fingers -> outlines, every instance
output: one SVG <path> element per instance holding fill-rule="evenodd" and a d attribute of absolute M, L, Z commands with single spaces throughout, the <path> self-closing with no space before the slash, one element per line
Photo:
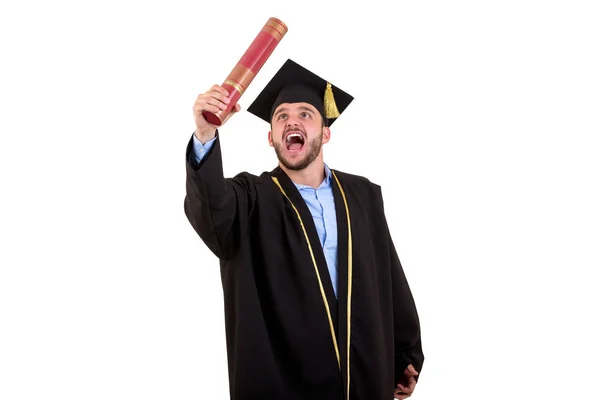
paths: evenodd
<path fill-rule="evenodd" d="M 410 392 L 414 391 L 417 382 L 415 378 L 413 377 L 411 377 L 409 381 L 409 385 Z"/>
<path fill-rule="evenodd" d="M 198 96 L 195 102 L 193 109 L 195 115 L 199 114 L 205 110 L 217 113 L 220 110 L 225 110 L 230 101 L 228 97 L 229 94 L 226 89 L 218 85 L 213 85 L 208 91 Z"/>
<path fill-rule="evenodd" d="M 220 109 L 225 110 L 230 100 L 225 97 L 221 98 L 223 99 L 218 98 L 213 94 L 209 92 L 209 93 L 203 95 L 199 95 L 194 105 L 194 112 L 196 113 L 202 110 L 217 111 Z M 219 97 L 222 95 L 218 95 Z"/>
<path fill-rule="evenodd" d="M 209 91 L 209 92 L 212 91 L 219 93 L 226 97 L 229 95 L 228 91 L 221 86 L 214 84 Z"/>
<path fill-rule="evenodd" d="M 411 395 L 411 393 L 404 393 L 399 389 L 398 389 L 394 391 L 394 398 L 397 399 L 406 399 L 410 397 Z"/>
<path fill-rule="evenodd" d="M 193 113 L 197 128 L 202 131 L 206 129 L 209 125 L 212 129 L 216 126 L 209 124 L 202 112 L 207 111 L 214 114 L 218 114 L 222 111 L 226 110 L 231 106 L 229 113 L 221 123 L 221 125 L 228 121 L 230 117 L 241 110 L 241 106 L 238 103 L 231 105 L 231 100 L 229 97 L 229 92 L 221 86 L 217 85 L 213 85 L 207 92 L 198 95 L 193 107 Z"/>
<path fill-rule="evenodd" d="M 224 103 L 229 103 L 229 98 L 228 100 L 229 92 L 221 86 L 217 85 L 213 85 L 204 95 L 208 95 L 208 96 L 212 98 L 220 101 Z M 203 95 L 198 96 L 200 97 L 203 96 Z"/>
<path fill-rule="evenodd" d="M 419 374 L 411 363 L 404 372 L 404 376 L 406 380 L 405 383 L 407 384 L 397 383 L 397 391 L 401 392 L 402 395 L 406 395 L 410 396 L 413 392 L 416 386 L 417 381 L 415 377 Z"/>
<path fill-rule="evenodd" d="M 416 386 L 416 381 L 413 376 L 412 376 L 408 382 L 408 385 L 400 384 L 397 385 L 397 388 L 400 389 L 403 393 L 407 393 L 412 394 Z"/>
<path fill-rule="evenodd" d="M 206 104 L 196 104 L 193 109 L 194 115 L 198 115 L 202 114 L 203 111 L 208 111 L 214 113 L 218 113 L 222 108 L 214 105 Z"/>

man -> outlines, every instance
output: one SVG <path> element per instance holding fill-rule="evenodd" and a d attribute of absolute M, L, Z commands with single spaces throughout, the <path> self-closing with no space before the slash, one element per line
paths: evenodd
<path fill-rule="evenodd" d="M 322 145 L 330 141 L 330 127 L 354 98 L 292 61 L 288 60 L 247 110 L 271 124 L 268 139 L 279 160 L 278 168 L 257 176 L 244 172 L 226 180 L 223 175 L 219 132 L 203 118 L 202 112 L 226 108 L 227 90 L 217 85 L 198 97 L 193 108 L 197 128 L 187 148 L 187 171 L 185 212 L 192 226 L 208 247 L 220 260 L 224 299 L 231 399 L 383 400 L 408 398 L 414 390 L 423 362 L 419 320 L 413 298 L 388 229 L 380 187 L 365 178 L 331 169 L 324 163 Z M 237 103 L 229 117 L 241 109 Z"/>

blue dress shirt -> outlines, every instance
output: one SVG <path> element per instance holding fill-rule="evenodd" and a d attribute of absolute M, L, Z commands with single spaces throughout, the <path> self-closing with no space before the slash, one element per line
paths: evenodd
<path fill-rule="evenodd" d="M 325 178 L 319 187 L 315 189 L 309 186 L 294 183 L 305 201 L 311 213 L 322 246 L 336 297 L 338 292 L 337 283 L 337 224 L 335 207 L 331 180 L 332 174 L 328 166 L 325 164 Z M 198 165 L 205 155 L 209 152 L 213 145 L 216 137 L 203 144 L 193 134 L 193 157 Z"/>

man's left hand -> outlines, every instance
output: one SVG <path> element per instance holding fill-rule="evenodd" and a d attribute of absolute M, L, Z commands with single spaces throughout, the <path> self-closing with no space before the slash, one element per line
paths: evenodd
<path fill-rule="evenodd" d="M 419 374 L 415 369 L 411 363 L 404 372 L 404 383 L 398 383 L 396 388 L 394 391 L 394 399 L 406 399 L 411 396 L 417 383 L 415 377 Z"/>

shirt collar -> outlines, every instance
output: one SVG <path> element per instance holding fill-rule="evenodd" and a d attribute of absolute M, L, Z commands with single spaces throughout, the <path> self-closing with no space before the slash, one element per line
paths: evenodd
<path fill-rule="evenodd" d="M 332 173 L 330 169 L 327 165 L 328 164 L 324 164 L 325 172 L 325 178 L 318 188 L 316 189 L 329 188 L 331 185 L 331 181 Z M 316 190 L 310 186 L 306 185 L 298 184 L 292 181 L 297 188 L 298 190 L 303 189 L 309 189 Z"/>

